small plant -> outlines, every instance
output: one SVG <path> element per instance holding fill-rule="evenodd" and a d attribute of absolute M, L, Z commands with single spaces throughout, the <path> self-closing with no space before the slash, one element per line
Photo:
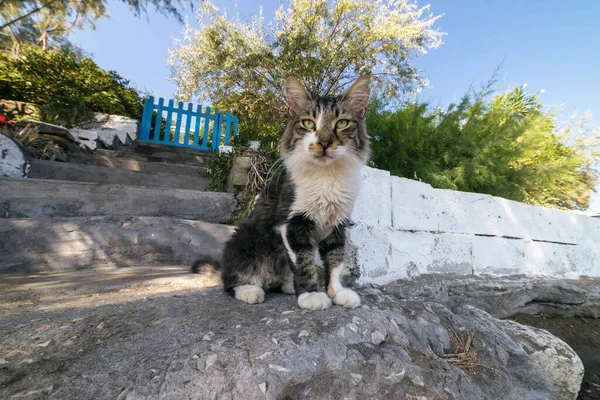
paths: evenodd
<path fill-rule="evenodd" d="M 216 150 L 212 156 L 208 158 L 208 172 L 207 174 L 211 179 L 209 186 L 210 191 L 219 192 L 224 191 L 224 190 L 231 167 L 232 167 L 235 156 L 239 151 L 235 148 L 233 152 L 227 153 L 221 153 Z"/>

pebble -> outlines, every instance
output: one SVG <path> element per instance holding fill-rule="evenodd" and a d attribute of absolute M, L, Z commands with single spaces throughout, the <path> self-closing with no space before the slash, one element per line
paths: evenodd
<path fill-rule="evenodd" d="M 309 336 L 309 333 L 305 330 L 301 330 L 299 334 L 298 333 L 298 337 L 303 337 L 307 336 L 305 337 Z"/>
<path fill-rule="evenodd" d="M 414 384 L 416 386 L 423 387 L 424 385 L 423 379 L 418 376 L 416 376 L 410 379 L 413 385 Z"/>
<path fill-rule="evenodd" d="M 270 340 L 276 345 L 278 345 L 278 343 L 277 339 L 273 338 Z"/>
<path fill-rule="evenodd" d="M 217 360 L 218 356 L 216 356 L 218 355 L 213 353 L 208 356 L 205 363 L 205 371 L 209 369 Z"/>
<path fill-rule="evenodd" d="M 273 353 L 273 351 L 268 351 L 262 354 L 255 358 L 262 360 L 263 360 L 267 357 Z"/>
<path fill-rule="evenodd" d="M 285 315 L 290 314 L 296 312 L 293 310 L 287 310 L 289 311 L 284 311 L 280 314 Z"/>
<path fill-rule="evenodd" d="M 279 372 L 289 372 L 290 370 L 286 368 L 282 367 L 278 365 L 273 364 L 269 364 L 269 368 Z"/>
<path fill-rule="evenodd" d="M 2 358 L 0 358 L 0 365 L 4 365 L 9 363 L 6 359 Z"/>
<path fill-rule="evenodd" d="M 341 337 L 345 337 L 345 327 L 340 327 L 338 330 L 338 335 Z"/>
<path fill-rule="evenodd" d="M 288 323 L 289 324 L 290 323 L 289 318 L 286 318 L 281 321 L 283 323 Z"/>
<path fill-rule="evenodd" d="M 403 371 L 392 373 L 388 376 L 385 377 L 385 379 L 387 379 L 391 381 L 395 384 L 399 382 L 404 378 L 405 374 L 405 369 L 401 370 Z"/>
<path fill-rule="evenodd" d="M 211 331 L 210 331 L 206 334 L 205 334 L 202 340 L 205 341 L 212 341 L 212 339 L 215 335 L 215 333 Z"/>
<path fill-rule="evenodd" d="M 351 373 L 351 382 L 356 386 L 358 386 L 362 380 L 363 376 L 359 374 Z"/>
<path fill-rule="evenodd" d="M 385 336 L 382 332 L 376 331 L 371 334 L 371 341 L 374 345 L 378 345 L 383 342 L 385 341 Z"/>
<path fill-rule="evenodd" d="M 361 319 L 359 317 L 355 316 L 352 318 L 352 322 L 356 324 L 356 325 L 360 325 Z"/>
<path fill-rule="evenodd" d="M 267 390 L 266 382 L 264 382 L 258 385 L 260 389 L 263 394 L 266 394 L 266 388 Z"/>
<path fill-rule="evenodd" d="M 353 323 L 349 323 L 345 326 L 347 327 L 354 332 L 357 332 L 357 326 Z"/>
<path fill-rule="evenodd" d="M 117 400 L 125 400 L 129 391 L 130 391 L 130 388 L 125 388 L 119 395 L 117 398 Z"/>
<path fill-rule="evenodd" d="M 44 342 L 36 345 L 36 346 L 41 347 L 46 347 L 52 342 L 50 341 L 46 341 L 48 342 Z"/>

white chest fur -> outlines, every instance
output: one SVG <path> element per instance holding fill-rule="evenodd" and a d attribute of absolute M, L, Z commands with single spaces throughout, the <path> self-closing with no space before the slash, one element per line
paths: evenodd
<path fill-rule="evenodd" d="M 294 213 L 301 213 L 310 217 L 317 225 L 317 233 L 320 238 L 327 236 L 335 226 L 350 216 L 360 185 L 360 170 L 358 165 L 351 165 L 343 163 L 326 166 L 311 165 L 291 172 L 291 176 L 296 188 L 296 198 L 290 210 Z"/>

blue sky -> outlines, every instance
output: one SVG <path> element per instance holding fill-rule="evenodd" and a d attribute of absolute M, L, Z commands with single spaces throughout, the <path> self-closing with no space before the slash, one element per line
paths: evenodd
<path fill-rule="evenodd" d="M 557 0 L 430 0 L 431 10 L 434 14 L 445 14 L 435 25 L 442 31 L 447 33 L 442 46 L 416 59 L 415 64 L 430 81 L 431 87 L 423 90 L 419 97 L 444 105 L 457 100 L 473 85 L 478 87 L 489 79 L 496 68 L 502 63 L 499 89 L 527 83 L 527 90 L 532 93 L 542 90 L 541 101 L 548 106 L 560 107 L 559 121 L 566 121 L 572 113 L 592 112 L 591 124 L 600 125 L 600 33 L 598 29 L 598 16 L 600 12 L 600 0 L 584 0 L 570 3 Z M 167 18 L 150 11 L 147 17 L 135 18 L 121 1 L 109 0 L 108 8 L 111 18 L 97 21 L 95 30 L 89 28 L 72 32 L 71 39 L 90 54 L 102 68 L 115 70 L 139 88 L 167 98 L 173 94 L 176 86 L 167 80 L 169 72 L 166 62 L 173 38 L 181 38 L 183 26 L 171 18 Z M 237 9 L 244 19 L 258 13 L 262 3 L 264 17 L 271 20 L 279 0 L 248 1 L 238 0 Z M 234 9 L 234 0 L 216 0 L 215 4 L 230 11 Z M 600 196 L 596 195 L 590 210 L 600 212 Z M 189 22 L 196 22 L 193 14 L 188 12 Z M 428 4 L 419 0 L 420 5 Z"/>

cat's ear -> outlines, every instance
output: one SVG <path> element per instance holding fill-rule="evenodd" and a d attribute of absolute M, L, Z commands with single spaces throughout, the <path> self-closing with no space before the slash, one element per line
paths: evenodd
<path fill-rule="evenodd" d="M 291 76 L 287 78 L 284 88 L 284 93 L 290 114 L 292 115 L 296 115 L 302 112 L 310 112 L 312 105 L 312 99 L 310 94 L 303 85 L 299 82 L 297 78 Z"/>
<path fill-rule="evenodd" d="M 342 100 L 347 108 L 354 114 L 361 118 L 364 116 L 370 95 L 370 83 L 371 79 L 369 75 L 361 75 L 352 85 L 347 91 L 342 94 Z"/>

